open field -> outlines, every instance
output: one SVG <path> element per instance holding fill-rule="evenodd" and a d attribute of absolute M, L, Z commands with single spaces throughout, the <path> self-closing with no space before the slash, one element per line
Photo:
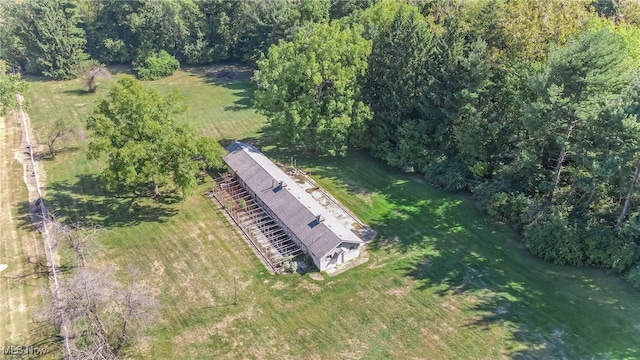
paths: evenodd
<path fill-rule="evenodd" d="M 438 358 L 640 358 L 640 296 L 615 278 L 593 269 L 579 269 L 550 265 L 529 256 L 512 231 L 485 219 L 466 196 L 442 193 L 427 186 L 421 179 L 398 172 L 357 151 L 342 159 L 297 156 L 297 164 L 311 171 L 312 177 L 379 233 L 379 241 L 368 248 L 370 261 L 338 276 L 316 281 L 305 275 L 270 276 L 248 247 L 209 199 L 202 196 L 211 183 L 203 183 L 188 200 L 173 204 L 156 203 L 146 199 L 107 196 L 102 190 L 96 176 L 101 164 L 85 159 L 85 142 L 80 138 L 53 161 L 47 161 L 48 199 L 57 213 L 75 221 L 95 222 L 105 227 L 100 241 L 102 249 L 93 253 L 89 261 L 122 269 L 133 262 L 146 274 L 145 278 L 163 304 L 162 321 L 145 331 L 143 337 L 128 354 L 135 358 L 315 358 L 319 359 Z M 262 132 L 266 121 L 250 108 L 251 87 L 244 81 L 216 85 L 197 68 L 151 84 L 164 92 L 174 87 L 187 97 L 190 111 L 181 121 L 189 122 L 200 132 L 224 139 L 250 139 L 265 149 L 267 154 L 284 162 L 293 154 L 284 149 L 276 149 Z M 76 82 L 33 81 L 26 95 L 36 134 L 57 116 L 69 117 L 81 125 L 96 97 L 82 94 Z M 98 93 L 107 90 L 109 82 L 105 81 Z"/>
<path fill-rule="evenodd" d="M 41 236 L 31 229 L 30 219 L 23 209 L 28 209 L 28 198 L 27 189 L 22 177 L 24 168 L 15 157 L 21 138 L 20 124 L 11 115 L 4 118 L 0 117 L 0 256 L 0 347 L 11 345 L 20 346 L 33 345 L 33 332 L 36 326 L 32 326 L 32 315 L 41 304 L 40 291 L 46 284 L 46 277 L 39 277 L 34 273 L 34 268 L 28 261 L 43 261 L 44 257 L 38 259 L 38 253 L 43 254 Z"/>

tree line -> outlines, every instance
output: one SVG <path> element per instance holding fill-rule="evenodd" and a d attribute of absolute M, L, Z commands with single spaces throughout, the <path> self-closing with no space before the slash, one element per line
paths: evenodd
<path fill-rule="evenodd" d="M 0 33 L 0 57 L 26 72 L 40 74 L 56 79 L 75 78 L 74 68 L 90 58 L 102 63 L 144 63 L 149 56 L 166 53 L 182 64 L 196 65 L 230 60 L 253 63 L 272 45 L 283 39 L 290 39 L 310 22 L 325 22 L 369 5 L 373 0 L 255 0 L 237 1 L 215 0 L 137 0 L 127 1 L 113 0 L 97 1 L 75 0 L 14 0 L 0 4 L 0 22 L 4 30 Z"/>
<path fill-rule="evenodd" d="M 329 23 L 313 24 L 298 32 L 294 38 L 271 46 L 265 57 L 257 60 L 255 107 L 269 118 L 282 143 L 315 153 L 345 155 L 349 148 L 365 148 L 382 161 L 408 172 L 421 174 L 433 185 L 449 191 L 469 191 L 481 209 L 520 231 L 528 248 L 536 255 L 555 263 L 601 267 L 624 275 L 635 286 L 640 288 L 640 214 L 637 190 L 640 171 L 639 115 L 640 83 L 638 47 L 640 39 L 639 7 L 628 1 L 508 1 L 432 1 L 416 5 L 384 1 Z"/>

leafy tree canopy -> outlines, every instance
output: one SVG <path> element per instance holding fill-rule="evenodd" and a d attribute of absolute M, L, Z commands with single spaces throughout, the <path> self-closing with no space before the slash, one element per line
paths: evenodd
<path fill-rule="evenodd" d="M 210 138 L 197 137 L 191 128 L 175 123 L 174 116 L 185 112 L 186 108 L 180 96 L 175 92 L 162 97 L 156 90 L 142 85 L 132 77 L 124 77 L 116 82 L 108 94 L 100 100 L 88 120 L 87 128 L 91 131 L 91 139 L 88 156 L 93 159 L 98 159 L 107 154 L 107 165 L 101 175 L 108 191 L 125 190 L 136 192 L 153 189 L 155 196 L 159 194 L 159 187 L 171 185 L 186 193 L 196 187 L 198 174 L 207 167 L 221 167 L 224 149 Z"/>
<path fill-rule="evenodd" d="M 383 32 L 388 30 L 392 24 L 398 11 L 402 10 L 406 12 L 414 12 L 419 14 L 419 10 L 413 6 L 399 2 L 385 0 L 375 3 L 361 12 L 356 12 L 340 20 L 342 22 L 346 24 L 359 24 L 364 27 L 363 35 L 366 39 L 375 40 Z"/>
<path fill-rule="evenodd" d="M 5 62 L 0 60 L 0 116 L 5 115 L 7 111 L 17 105 L 15 94 L 24 88 L 25 83 L 20 80 L 20 75 L 12 75 L 8 73 L 8 68 Z"/>
<path fill-rule="evenodd" d="M 510 57 L 522 59 L 529 61 L 544 61 L 550 44 L 565 44 L 571 36 L 580 30 L 584 22 L 589 18 L 592 13 L 589 6 L 592 0 L 575 0 L 571 1 L 557 0 L 531 1 L 525 0 L 508 1 L 497 14 L 500 33 Z"/>
<path fill-rule="evenodd" d="M 140 80 L 155 80 L 172 75 L 180 66 L 179 61 L 164 50 L 162 50 L 158 53 L 146 52 L 141 52 L 134 62 L 132 64 Z"/>
<path fill-rule="evenodd" d="M 314 25 L 302 31 L 290 42 L 282 42 L 269 48 L 268 57 L 258 61 L 258 70 L 254 79 L 258 86 L 255 98 L 256 108 L 268 117 L 283 143 L 298 146 L 323 154 L 344 155 L 349 145 L 358 145 L 370 116 L 370 110 L 361 100 L 358 79 L 363 76 L 367 66 L 367 58 L 371 51 L 371 42 L 360 36 L 361 28 L 342 28 L 338 23 Z"/>

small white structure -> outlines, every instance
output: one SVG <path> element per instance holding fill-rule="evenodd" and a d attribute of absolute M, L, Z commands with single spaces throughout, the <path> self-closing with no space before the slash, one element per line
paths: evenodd
<path fill-rule="evenodd" d="M 242 186 L 282 229 L 300 249 L 309 255 L 318 269 L 322 271 L 331 269 L 357 257 L 364 242 L 330 213 L 310 195 L 254 146 L 239 142 L 233 142 L 226 148 L 228 152 L 224 159 L 230 172 Z"/>

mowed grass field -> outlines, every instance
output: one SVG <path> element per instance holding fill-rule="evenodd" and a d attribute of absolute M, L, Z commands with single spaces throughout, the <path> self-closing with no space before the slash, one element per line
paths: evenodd
<path fill-rule="evenodd" d="M 162 319 L 142 332 L 143 336 L 126 354 L 133 358 L 377 359 L 542 358 L 640 358 L 640 296 L 616 278 L 597 270 L 555 266 L 530 257 L 515 233 L 486 219 L 466 196 L 442 193 L 426 185 L 420 178 L 398 172 L 360 152 L 352 152 L 345 158 L 316 158 L 297 154 L 297 164 L 308 170 L 317 181 L 379 233 L 378 240 L 368 247 L 369 261 L 342 274 L 316 282 L 307 275 L 270 275 L 223 215 L 203 194 L 211 186 L 210 179 L 201 185 L 193 196 L 173 205 L 104 194 L 97 176 L 101 163 L 85 159 L 86 141 L 80 137 L 54 160 L 46 162 L 48 185 L 47 199 L 60 217 L 103 225 L 100 246 L 89 259 L 95 264 L 125 269 L 128 263 L 138 266 L 162 303 Z M 269 156 L 285 163 L 294 153 L 274 146 L 265 130 L 266 120 L 251 109 L 252 88 L 243 74 L 234 82 L 217 84 L 205 75 L 205 69 L 191 69 L 149 84 L 164 92 L 176 89 L 188 99 L 189 112 L 179 120 L 190 123 L 201 133 L 220 139 L 246 139 L 261 146 Z M 97 96 L 104 94 L 112 80 L 103 81 L 97 95 L 84 95 L 80 83 L 32 80 L 27 96 L 31 118 L 37 134 L 58 117 L 68 117 L 81 126 Z"/>
<path fill-rule="evenodd" d="M 34 333 L 37 327 L 32 322 L 32 317 L 42 305 L 40 294 L 42 289 L 47 285 L 46 276 L 36 274 L 34 267 L 29 261 L 46 263 L 42 240 L 39 234 L 32 230 L 31 221 L 28 215 L 28 195 L 26 186 L 23 180 L 23 166 L 15 157 L 21 141 L 21 127 L 12 114 L 5 118 L 0 117 L 0 254 L 0 350 L 9 345 L 20 346 L 34 345 Z"/>

